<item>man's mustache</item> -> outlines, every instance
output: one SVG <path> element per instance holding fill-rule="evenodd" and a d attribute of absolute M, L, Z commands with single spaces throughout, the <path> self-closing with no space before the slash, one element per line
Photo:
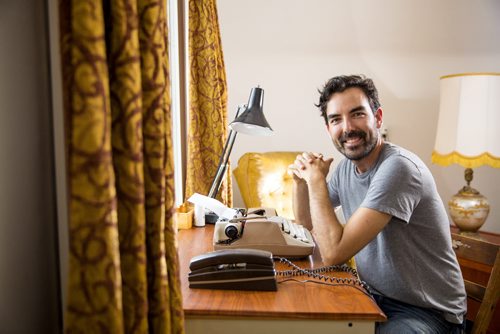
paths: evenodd
<path fill-rule="evenodd" d="M 363 131 L 357 130 L 353 130 L 347 133 L 343 133 L 339 140 L 342 144 L 346 142 L 349 139 L 353 138 L 357 138 L 366 139 L 366 133 Z"/>

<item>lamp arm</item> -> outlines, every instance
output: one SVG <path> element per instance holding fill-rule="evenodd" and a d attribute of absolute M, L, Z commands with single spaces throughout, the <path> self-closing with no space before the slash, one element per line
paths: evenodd
<path fill-rule="evenodd" d="M 223 176 L 225 173 L 230 155 L 233 147 L 237 132 L 230 130 L 228 137 L 224 146 L 223 151 L 220 157 L 216 174 L 212 182 L 210 190 L 208 196 L 212 198 L 216 197 L 222 182 Z M 239 115 L 241 110 L 244 110 L 246 107 L 246 105 L 239 105 L 236 113 L 235 120 Z"/>
<path fill-rule="evenodd" d="M 210 189 L 208 196 L 212 198 L 216 197 L 220 187 L 224 175 L 227 167 L 229 158 L 236 136 L 236 132 L 231 129 L 225 144 L 222 155 L 219 160 L 218 168 Z"/>

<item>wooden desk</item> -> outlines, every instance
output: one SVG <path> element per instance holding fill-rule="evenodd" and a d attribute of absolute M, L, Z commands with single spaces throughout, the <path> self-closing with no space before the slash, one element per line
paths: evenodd
<path fill-rule="evenodd" d="M 279 283 L 277 292 L 239 291 L 190 289 L 188 284 L 189 262 L 192 257 L 212 250 L 213 224 L 202 227 L 179 231 L 179 250 L 183 301 L 186 323 L 186 333 L 191 334 L 199 333 L 262 334 L 270 333 L 274 334 L 329 333 L 373 333 L 375 321 L 385 321 L 386 317 L 371 298 L 352 286 L 334 286 L 315 283 L 294 282 L 290 281 Z M 322 266 L 319 252 L 303 260 L 293 262 L 304 268 L 316 268 Z M 337 277 L 353 277 L 349 274 L 334 272 Z M 289 269 L 280 263 L 275 266 L 277 270 Z"/>

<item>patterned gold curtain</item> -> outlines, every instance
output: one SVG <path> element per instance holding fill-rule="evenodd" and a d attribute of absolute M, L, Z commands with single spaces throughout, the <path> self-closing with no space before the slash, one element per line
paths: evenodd
<path fill-rule="evenodd" d="M 189 94 L 190 109 L 189 116 L 187 168 L 186 175 L 186 198 L 196 192 L 207 195 L 212 181 L 216 173 L 218 163 L 228 134 L 227 127 L 227 99 L 226 78 L 216 5 L 216 0 L 189 0 L 189 34 L 188 38 L 189 50 L 190 81 Z M 227 172 L 217 198 L 227 205 L 232 206 L 231 168 L 227 168 Z"/>
<path fill-rule="evenodd" d="M 70 333 L 183 333 L 183 316 L 175 235 L 172 222 L 174 200 L 167 37 L 165 1 L 141 0 L 60 0 L 61 38 L 68 167 L 70 216 L 69 221 L 70 255 L 67 302 L 65 313 L 65 332 Z"/>

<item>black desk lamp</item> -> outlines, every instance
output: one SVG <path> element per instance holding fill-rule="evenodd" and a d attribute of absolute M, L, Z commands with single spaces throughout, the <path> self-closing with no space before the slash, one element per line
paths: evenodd
<path fill-rule="evenodd" d="M 226 170 L 229 158 L 237 133 L 242 133 L 250 135 L 259 135 L 268 136 L 273 134 L 273 131 L 264 116 L 263 111 L 263 104 L 264 92 L 259 86 L 251 89 L 248 105 L 239 105 L 234 121 L 229 124 L 230 131 L 221 156 L 219 162 L 216 174 L 213 180 L 208 196 L 212 198 L 215 198 L 219 190 L 224 175 Z"/>

